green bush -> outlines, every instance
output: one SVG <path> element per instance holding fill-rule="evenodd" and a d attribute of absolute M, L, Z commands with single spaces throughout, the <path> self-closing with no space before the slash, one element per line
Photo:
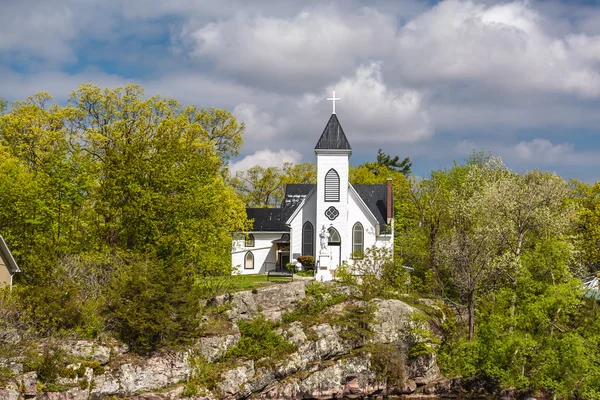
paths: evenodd
<path fill-rule="evenodd" d="M 291 272 L 295 272 L 296 267 L 295 264 L 290 262 L 285 265 L 286 270 L 287 270 Z"/>
<path fill-rule="evenodd" d="M 365 347 L 366 351 L 370 353 L 371 370 L 376 373 L 376 379 L 384 384 L 386 391 L 392 386 L 398 386 L 403 383 L 405 376 L 405 355 L 399 348 L 391 344 L 378 343 L 374 343 Z"/>
<path fill-rule="evenodd" d="M 238 326 L 240 331 L 241 337 L 237 344 L 228 351 L 225 356 L 227 358 L 241 358 L 254 360 L 258 360 L 267 356 L 272 360 L 276 360 L 296 350 L 296 346 L 285 340 L 278 334 L 274 330 L 274 323 L 265 319 L 261 313 L 258 317 L 251 321 L 240 320 Z"/>
<path fill-rule="evenodd" d="M 45 392 L 64 391 L 69 389 L 70 387 L 63 385 L 57 383 L 59 377 L 75 378 L 78 374 L 74 370 L 67 368 L 68 360 L 67 354 L 62 350 L 54 348 L 46 348 L 41 355 L 31 350 L 26 356 L 24 363 L 24 367 L 25 371 L 35 371 L 37 375 L 37 380 L 40 387 L 41 391 Z"/>
<path fill-rule="evenodd" d="M 82 321 L 82 306 L 78 299 L 78 288 L 73 284 L 67 281 L 62 285 L 56 285 L 52 282 L 42 286 L 19 286 L 15 287 L 15 293 L 17 294 L 21 307 L 24 311 L 24 320 L 30 330 L 37 335 L 44 336 L 49 336 L 73 330 L 80 326 Z"/>
<path fill-rule="evenodd" d="M 176 263 L 169 264 L 160 260 L 149 258 L 133 257 L 118 269 L 109 284 L 105 314 L 109 324 L 122 340 L 134 351 L 145 355 L 160 346 L 180 345 L 187 343 L 192 338 L 197 336 L 200 330 L 200 310 L 199 297 L 192 268 Z"/>
<path fill-rule="evenodd" d="M 315 263 L 314 257 L 309 255 L 307 256 L 300 256 L 296 258 L 298 262 L 299 262 L 305 267 L 314 267 Z"/>
<path fill-rule="evenodd" d="M 297 321 L 302 321 L 305 326 L 309 326 L 317 323 L 319 318 L 324 310 L 336 304 L 340 303 L 346 299 L 346 295 L 339 291 L 337 291 L 335 286 L 315 281 L 308 285 L 305 290 L 306 294 L 305 298 L 300 302 L 294 310 L 283 315 L 282 322 L 287 323 Z"/>
<path fill-rule="evenodd" d="M 344 284 L 357 287 L 360 294 L 359 299 L 368 301 L 378 297 L 383 298 L 396 297 L 398 293 L 406 289 L 407 278 L 406 271 L 402 267 L 400 262 L 393 260 L 393 255 L 390 249 L 384 248 L 372 247 L 363 252 L 359 255 L 353 255 L 354 263 L 351 267 L 346 263 L 339 267 L 336 273 L 336 277 Z M 356 278 L 360 275 L 360 280 Z"/>
<path fill-rule="evenodd" d="M 199 389 L 202 388 L 212 390 L 216 388 L 220 379 L 220 374 L 222 371 L 219 364 L 212 364 L 206 361 L 205 357 L 201 355 L 192 354 L 190 358 L 190 362 L 192 369 L 190 377 L 186 383 L 181 397 L 191 397 L 195 396 L 199 393 Z"/>
<path fill-rule="evenodd" d="M 346 305 L 344 309 L 344 313 L 335 317 L 331 322 L 335 325 L 341 328 L 339 333 L 340 337 L 349 342 L 356 347 L 361 346 L 375 334 L 370 325 L 375 321 L 374 314 L 376 306 L 373 304 L 365 302 L 359 302 Z"/>

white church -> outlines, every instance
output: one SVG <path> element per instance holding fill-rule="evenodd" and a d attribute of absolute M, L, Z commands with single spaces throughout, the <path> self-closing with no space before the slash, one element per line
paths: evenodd
<path fill-rule="evenodd" d="M 333 112 L 315 147 L 317 174 L 317 184 L 290 184 L 286 186 L 284 199 L 280 208 L 247 208 L 247 218 L 254 221 L 252 230 L 234 236 L 232 250 L 232 265 L 236 273 L 247 274 L 265 273 L 271 270 L 284 268 L 286 264 L 300 256 L 314 256 L 317 280 L 332 280 L 335 276 L 335 270 L 345 261 L 352 267 L 353 257 L 374 246 L 393 246 L 393 201 L 391 179 L 387 184 L 365 185 L 352 185 L 349 181 L 349 160 L 352 150 L 335 112 L 335 91 L 333 97 Z"/>

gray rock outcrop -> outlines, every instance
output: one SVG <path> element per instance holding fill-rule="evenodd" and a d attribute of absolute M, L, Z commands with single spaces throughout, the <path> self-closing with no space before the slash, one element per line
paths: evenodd
<path fill-rule="evenodd" d="M 332 323 L 322 323 L 312 326 L 304 326 L 300 321 L 282 325 L 277 333 L 296 346 L 296 350 L 282 360 L 232 361 L 221 374 L 218 386 L 212 393 L 201 391 L 195 399 L 240 399 L 252 396 L 274 399 L 328 398 L 346 396 L 358 396 L 379 392 L 385 389 L 375 379 L 368 347 L 361 349 L 362 343 L 344 339 L 340 327 Z M 61 348 L 76 357 L 100 363 L 104 368 L 93 368 L 83 362 L 68 367 L 77 372 L 78 377 L 60 378 L 59 383 L 68 389 L 62 392 L 38 394 L 38 399 L 67 400 L 93 400 L 117 396 L 141 400 L 169 400 L 181 397 L 184 382 L 191 376 L 193 369 L 192 358 L 201 354 L 205 362 L 214 363 L 240 340 L 240 333 L 203 337 L 188 351 L 155 354 L 147 359 L 129 354 L 125 346 L 116 343 L 102 344 L 89 341 L 74 341 L 61 343 Z M 227 308 L 226 315 L 233 322 L 252 319 L 259 313 L 272 320 L 280 320 L 283 314 L 298 304 L 305 296 L 306 280 L 217 297 L 211 301 L 212 305 Z M 373 333 L 368 343 L 383 343 L 406 349 L 419 340 L 413 332 L 412 316 L 417 310 L 398 300 L 376 300 L 375 318 L 370 327 Z M 439 372 L 434 354 L 409 359 L 405 367 L 407 381 L 396 392 L 408 394 L 417 390 L 437 392 L 445 390 L 446 382 L 437 381 Z M 19 375 L 5 388 L 0 390 L 0 398 L 17 399 L 24 394 L 35 395 L 36 379 L 34 374 L 24 374 L 18 369 Z M 343 304 L 333 308 L 332 312 L 342 312 Z"/>
<path fill-rule="evenodd" d="M 294 307 L 301 300 L 306 296 L 305 291 L 306 285 L 312 281 L 303 280 L 291 282 L 286 284 L 274 285 L 251 291 L 246 291 L 223 295 L 215 297 L 210 304 L 217 306 L 229 305 L 231 309 L 226 312 L 227 317 L 235 322 L 240 319 L 249 320 L 253 318 L 259 313 L 263 314 L 267 319 L 274 321 L 280 320 L 284 312 Z"/>

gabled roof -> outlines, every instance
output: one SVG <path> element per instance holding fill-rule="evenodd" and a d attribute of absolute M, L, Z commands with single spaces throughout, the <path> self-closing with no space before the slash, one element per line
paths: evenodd
<path fill-rule="evenodd" d="M 380 226 L 382 232 L 388 231 L 387 220 L 389 218 L 393 218 L 393 215 L 387 216 L 387 184 L 358 184 L 352 186 L 376 218 Z M 391 209 L 393 214 L 393 195 Z"/>
<path fill-rule="evenodd" d="M 287 184 L 283 203 L 281 208 L 246 208 L 247 218 L 254 220 L 252 231 L 289 231 L 289 227 L 286 225 L 286 221 L 294 212 L 316 185 L 314 184 Z"/>
<path fill-rule="evenodd" d="M 252 231 L 289 231 L 289 227 L 284 226 L 282 219 L 282 208 L 247 208 L 246 211 L 248 220 L 254 220 Z"/>
<path fill-rule="evenodd" d="M 21 272 L 19 268 L 7 246 L 4 240 L 0 234 L 0 252 L 2 256 L 2 258 L 6 261 L 7 265 L 6 266 L 11 274 L 12 275 L 18 272 Z"/>
<path fill-rule="evenodd" d="M 289 186 L 303 186 L 302 191 L 302 195 L 291 195 L 298 198 L 292 203 L 291 201 L 289 206 L 284 206 L 284 220 L 287 225 L 294 219 L 296 215 L 307 200 L 313 194 L 316 189 L 316 184 L 304 184 L 302 185 L 286 185 Z M 290 192 L 293 193 L 298 189 L 295 188 L 291 188 Z M 288 189 L 286 186 L 286 199 L 288 196 Z M 297 201 L 301 199 L 298 203 Z"/>
<path fill-rule="evenodd" d="M 337 117 L 336 114 L 332 114 L 314 150 L 347 150 L 351 151 L 351 148 Z"/>

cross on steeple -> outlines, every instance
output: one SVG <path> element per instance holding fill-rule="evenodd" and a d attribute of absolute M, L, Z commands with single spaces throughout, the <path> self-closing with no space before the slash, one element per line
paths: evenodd
<path fill-rule="evenodd" d="M 336 114 L 335 109 L 335 102 L 341 100 L 341 98 L 336 98 L 335 95 L 335 90 L 333 90 L 333 97 L 329 98 L 327 98 L 328 101 L 332 101 L 333 107 L 333 109 L 332 114 Z"/>

